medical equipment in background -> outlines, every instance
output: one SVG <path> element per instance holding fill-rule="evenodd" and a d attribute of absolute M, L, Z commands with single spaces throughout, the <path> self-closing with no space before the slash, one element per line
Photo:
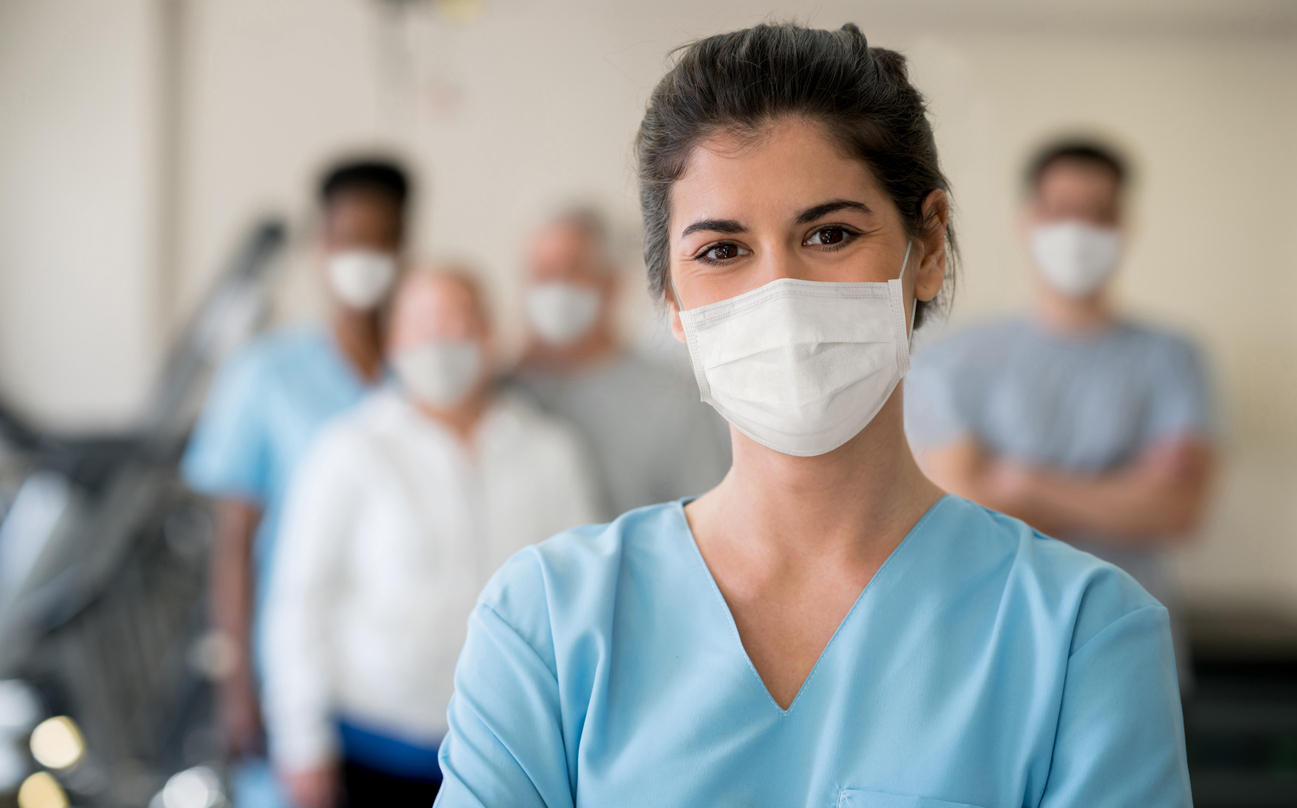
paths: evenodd
<path fill-rule="evenodd" d="M 206 567 L 212 529 L 209 511 L 181 482 L 177 466 L 212 370 L 226 354 L 261 328 L 268 312 L 273 275 L 287 238 L 285 224 L 270 217 L 254 226 L 174 348 L 150 407 L 137 428 L 121 435 L 66 437 L 44 433 L 0 402 L 0 808 L 62 808 L 69 805 L 213 808 L 226 802 L 219 770 L 220 740 L 211 717 L 209 681 L 224 665 L 220 645 L 205 633 Z"/>

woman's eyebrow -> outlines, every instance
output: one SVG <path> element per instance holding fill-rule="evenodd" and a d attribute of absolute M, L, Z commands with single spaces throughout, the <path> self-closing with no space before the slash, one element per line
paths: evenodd
<path fill-rule="evenodd" d="M 844 209 L 857 210 L 868 214 L 872 212 L 868 206 L 860 202 L 842 199 L 837 199 L 809 208 L 799 214 L 796 220 L 796 224 L 808 224 L 827 215 Z"/>
<path fill-rule="evenodd" d="M 729 234 L 737 234 L 746 232 L 746 228 L 736 220 L 703 220 L 694 223 L 685 228 L 681 235 L 681 239 L 698 231 L 708 231 Z"/>

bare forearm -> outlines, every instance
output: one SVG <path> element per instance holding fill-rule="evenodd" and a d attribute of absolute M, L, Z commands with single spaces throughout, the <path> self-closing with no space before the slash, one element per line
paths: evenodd
<path fill-rule="evenodd" d="M 228 657 L 217 686 L 219 721 L 233 756 L 261 753 L 261 722 L 256 694 L 257 689 L 251 650 L 251 636 L 254 578 L 252 563 L 253 540 L 261 515 L 260 509 L 249 503 L 226 499 L 217 503 L 217 522 L 210 574 L 209 608 L 212 625 L 219 633 Z"/>
<path fill-rule="evenodd" d="M 971 500 L 983 506 L 1027 522 L 1042 530 L 1039 522 L 1043 515 L 1037 510 L 1030 509 L 1027 504 L 1002 494 L 998 488 L 990 483 L 983 467 L 966 466 L 958 469 L 951 468 L 933 469 L 925 466 L 925 471 L 932 480 L 949 493 Z"/>
<path fill-rule="evenodd" d="M 1025 522 L 1040 532 L 1050 536 L 1065 535 L 1069 530 L 1069 524 L 1057 511 L 1049 507 L 1046 503 L 1003 491 L 993 484 L 985 483 L 978 487 L 979 497 L 974 500 L 980 504 Z"/>
<path fill-rule="evenodd" d="M 1147 480 L 1131 474 L 1119 474 L 1089 479 L 1038 471 L 1027 483 L 1021 497 L 1027 509 L 1040 513 L 1055 524 L 1054 530 L 1063 534 L 1081 533 L 1105 537 L 1127 544 L 1162 544 L 1188 534 L 1196 523 L 1201 495 L 1200 486 L 1185 480 Z"/>
<path fill-rule="evenodd" d="M 234 500 L 224 500 L 217 503 L 216 514 L 216 532 L 210 570 L 209 613 L 212 626 L 227 638 L 236 654 L 236 666 L 241 667 L 248 666 L 253 604 L 254 575 L 252 567 L 252 550 L 254 537 L 261 515 L 260 509 L 251 504 Z"/>
<path fill-rule="evenodd" d="M 921 456 L 929 476 L 945 489 L 1020 519 L 1048 535 L 1086 534 L 1123 544 L 1164 543 L 1182 538 L 1194 528 L 1202 509 L 1213 463 L 1211 451 L 1201 442 L 1190 439 L 1153 446 L 1128 467 L 1103 475 L 1078 475 L 1010 461 L 991 455 L 971 438 Z"/>
<path fill-rule="evenodd" d="M 966 438 L 949 445 L 920 451 L 915 455 L 927 476 L 940 487 L 951 493 L 1026 522 L 1042 532 L 1053 534 L 1059 532 L 1059 526 L 1052 514 L 1019 496 L 1009 487 L 1002 484 L 995 472 L 997 465 L 994 457 L 972 438 Z"/>

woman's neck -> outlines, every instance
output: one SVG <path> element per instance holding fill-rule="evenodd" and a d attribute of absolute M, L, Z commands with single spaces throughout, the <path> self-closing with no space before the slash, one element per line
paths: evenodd
<path fill-rule="evenodd" d="M 882 563 L 920 517 L 944 494 L 926 478 L 915 462 L 904 436 L 902 394 L 899 387 L 872 422 L 847 444 L 823 456 L 806 458 L 789 456 L 764 447 L 734 431 L 734 464 L 721 485 L 689 506 L 689 515 L 700 543 L 709 543 L 726 554 L 723 545 L 744 555 L 766 558 L 777 567 L 813 558 L 836 557 L 844 562 L 876 567 Z"/>

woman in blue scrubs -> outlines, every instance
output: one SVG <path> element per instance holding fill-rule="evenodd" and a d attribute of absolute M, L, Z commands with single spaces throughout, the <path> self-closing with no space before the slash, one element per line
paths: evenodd
<path fill-rule="evenodd" d="M 1166 611 L 1124 573 L 1009 518 L 940 491 L 918 471 L 903 433 L 901 378 L 909 366 L 909 334 L 934 304 L 952 261 L 948 196 L 921 95 L 909 84 L 902 56 L 869 45 L 854 25 L 832 32 L 776 24 L 713 37 L 689 46 L 652 95 L 637 141 L 650 283 L 673 313 L 675 335 L 687 342 L 701 391 L 732 426 L 734 467 L 718 487 L 695 499 L 634 510 L 612 523 L 569 531 L 513 557 L 488 584 L 470 621 L 441 754 L 444 783 L 437 806 L 865 806 L 887 808 L 958 806 L 1189 806 L 1181 713 Z"/>

